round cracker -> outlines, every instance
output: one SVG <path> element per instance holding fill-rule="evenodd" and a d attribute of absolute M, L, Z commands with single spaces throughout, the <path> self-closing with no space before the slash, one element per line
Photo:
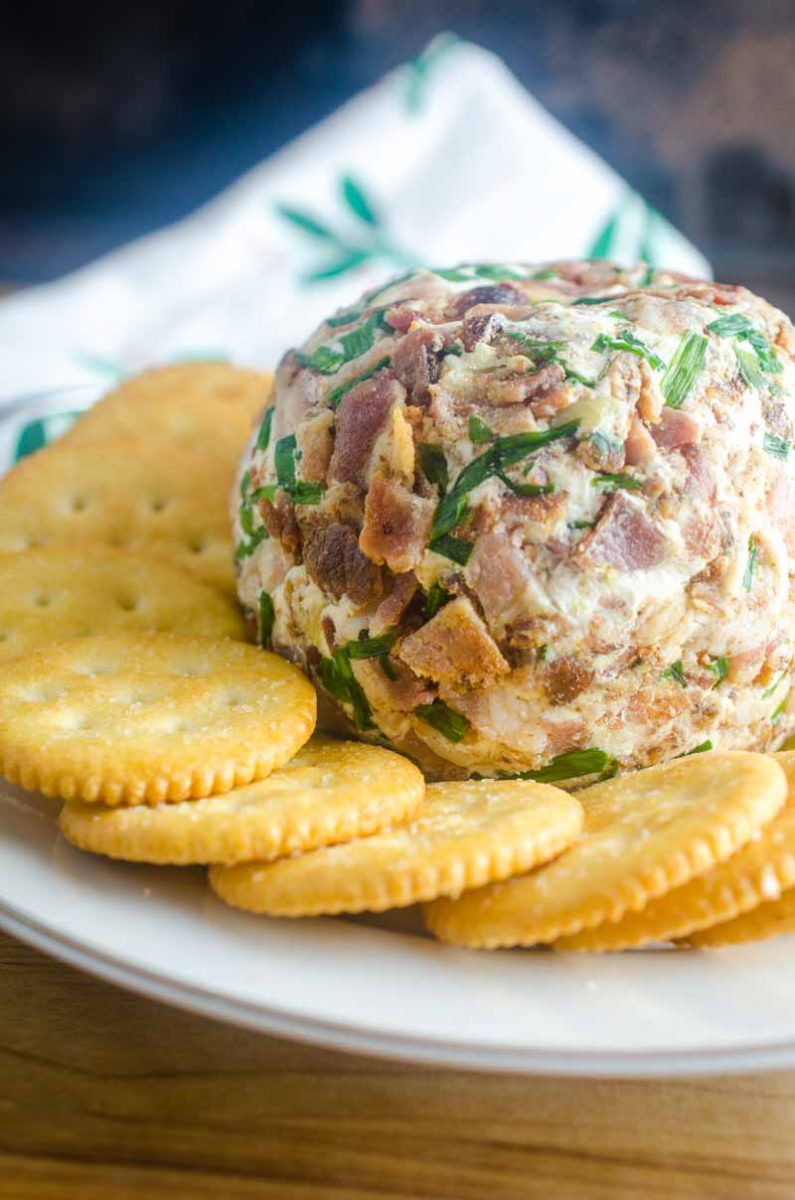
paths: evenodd
<path fill-rule="evenodd" d="M 686 939 L 688 945 L 700 948 L 715 948 L 757 941 L 764 941 L 783 934 L 795 933 L 795 886 L 784 892 L 780 899 L 767 901 L 731 920 L 694 933 Z"/>
<path fill-rule="evenodd" d="M 291 917 L 387 910 L 444 895 L 458 895 L 462 890 L 523 871 L 558 854 L 577 837 L 583 819 L 579 801 L 556 788 L 531 782 L 487 780 L 430 784 L 419 816 L 409 825 L 271 864 L 251 863 L 211 869 L 211 885 L 226 903 L 255 912 Z"/>
<path fill-rule="evenodd" d="M 177 566 L 140 554 L 96 546 L 89 548 L 60 546 L 0 555 L 0 662 L 43 646 L 75 637 L 116 631 L 173 632 L 200 636 L 246 640 L 246 628 L 239 608 L 232 598 Z"/>
<path fill-rule="evenodd" d="M 0 481 L 0 552 L 13 552 L 45 545 L 90 543 L 151 553 L 186 568 L 207 581 L 234 591 L 231 542 L 227 513 L 232 474 L 211 455 L 182 446 L 163 446 L 144 438 L 125 438 L 100 442 L 57 444 L 23 460 Z"/>
<path fill-rule="evenodd" d="M 220 362 L 205 361 L 179 364 L 147 371 L 125 381 L 80 417 L 62 440 L 70 443 L 114 439 L 119 437 L 142 436 L 167 440 L 205 449 L 236 465 L 241 455 L 253 421 L 265 407 L 271 393 L 273 381 L 271 374 L 236 367 Z"/>
<path fill-rule="evenodd" d="M 222 793 L 262 777 L 287 762 L 310 737 L 316 717 L 316 697 L 312 685 L 296 667 L 258 648 L 241 643 L 157 634 L 113 634 L 73 640 L 6 663 L 0 676 L 0 773 L 12 782 L 46 794 L 114 804 L 158 803 Z"/>
<path fill-rule="evenodd" d="M 265 861 L 370 834 L 411 817 L 421 804 L 425 790 L 424 776 L 409 760 L 381 747 L 317 735 L 289 762 L 267 778 L 221 795 L 169 805 L 112 808 L 76 801 L 65 803 L 60 816 L 60 826 L 67 839 L 82 849 L 124 860 L 164 864 L 237 863 L 255 859 Z"/>
<path fill-rule="evenodd" d="M 735 854 L 689 882 L 650 902 L 638 912 L 627 913 L 619 922 L 608 922 L 555 943 L 555 949 L 599 952 L 632 948 L 651 942 L 671 941 L 733 918 L 754 908 L 772 896 L 778 897 L 785 889 L 795 886 L 795 753 L 783 753 L 774 756 L 785 772 L 788 785 L 788 800 L 775 817 Z"/>
<path fill-rule="evenodd" d="M 714 752 L 669 762 L 604 782 L 577 793 L 585 811 L 584 829 L 579 841 L 556 861 L 533 874 L 466 894 L 457 901 L 441 900 L 427 907 L 425 918 L 429 929 L 444 941 L 480 948 L 548 943 L 642 908 L 648 901 L 685 882 L 730 856 L 779 811 L 787 797 L 787 780 L 782 768 L 771 758 L 744 752 Z"/>

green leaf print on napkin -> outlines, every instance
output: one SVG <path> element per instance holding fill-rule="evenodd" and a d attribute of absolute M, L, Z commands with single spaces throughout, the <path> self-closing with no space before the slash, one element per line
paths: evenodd
<path fill-rule="evenodd" d="M 302 276 L 303 283 L 315 283 L 336 278 L 372 260 L 381 259 L 400 267 L 419 265 L 417 258 L 400 247 L 391 239 L 378 206 L 364 184 L 349 174 L 343 174 L 338 181 L 343 215 L 356 221 L 351 232 L 336 228 L 303 207 L 281 203 L 276 205 L 277 214 L 305 237 L 327 246 L 332 253 L 330 258 Z"/>
<path fill-rule="evenodd" d="M 462 44 L 462 40 L 452 33 L 444 32 L 435 37 L 421 53 L 406 63 L 401 74 L 401 80 L 405 80 L 404 101 L 407 112 L 412 116 L 416 116 L 424 109 L 427 99 L 427 85 L 440 60 L 452 49 Z"/>
<path fill-rule="evenodd" d="M 15 463 L 45 447 L 66 432 L 80 414 L 80 410 L 69 410 L 33 419 L 24 424 L 19 431 L 11 460 Z"/>
<path fill-rule="evenodd" d="M 671 239 L 672 228 L 664 217 L 634 192 L 628 192 L 607 216 L 597 231 L 586 252 L 587 258 L 612 259 L 628 264 L 643 261 L 652 267 L 665 265 L 666 251 Z"/>

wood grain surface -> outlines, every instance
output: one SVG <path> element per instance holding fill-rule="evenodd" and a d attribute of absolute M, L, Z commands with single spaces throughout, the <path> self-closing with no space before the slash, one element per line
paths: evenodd
<path fill-rule="evenodd" d="M 795 1072 L 728 1078 L 646 1082 L 584 1081 L 482 1075 L 392 1064 L 269 1039 L 186 1014 L 111 987 L 0 935 L 0 1197 L 29 1200 L 123 1200 L 167 1196 L 171 1200 L 377 1200 L 532 1200 L 536 1197 L 637 1198 L 724 1197 L 728 1200 L 795 1197 Z"/>

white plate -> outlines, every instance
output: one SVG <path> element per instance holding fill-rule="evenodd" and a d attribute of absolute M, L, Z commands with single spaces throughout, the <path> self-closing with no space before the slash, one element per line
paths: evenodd
<path fill-rule="evenodd" d="M 0 926 L 25 941 L 93 973 L 147 995 L 250 1028 L 352 1050 L 454 1066 L 516 1072 L 633 1076 L 750 1070 L 795 1065 L 795 939 L 711 952 L 663 951 L 606 956 L 583 956 L 536 952 L 471 953 L 440 946 L 422 935 L 410 915 L 373 923 L 332 919 L 281 923 L 236 912 L 213 899 L 199 870 L 142 868 L 93 858 L 73 850 L 57 834 L 54 803 L 0 784 Z M 37 403 L 36 413 L 56 411 L 58 399 Z M 16 440 L 0 431 L 0 450 Z"/>

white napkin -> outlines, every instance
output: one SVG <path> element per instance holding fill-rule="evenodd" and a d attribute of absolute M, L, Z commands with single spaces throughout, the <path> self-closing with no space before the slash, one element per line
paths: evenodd
<path fill-rule="evenodd" d="M 35 390 L 117 378 L 151 364 L 191 357 L 221 357 L 255 365 L 273 365 L 289 345 L 305 337 L 328 312 L 410 264 L 448 265 L 475 260 L 499 262 L 593 255 L 630 263 L 640 259 L 701 275 L 710 271 L 705 260 L 675 229 L 634 194 L 616 173 L 549 115 L 491 53 L 447 35 L 435 39 L 420 57 L 394 71 L 245 176 L 189 218 L 111 254 L 53 284 L 29 290 L 0 304 L 1 402 Z"/>

